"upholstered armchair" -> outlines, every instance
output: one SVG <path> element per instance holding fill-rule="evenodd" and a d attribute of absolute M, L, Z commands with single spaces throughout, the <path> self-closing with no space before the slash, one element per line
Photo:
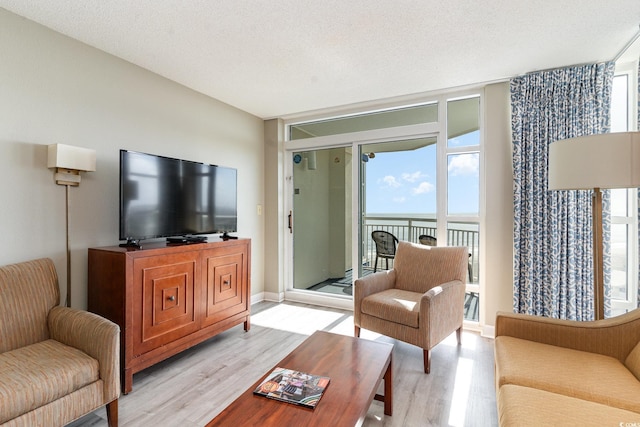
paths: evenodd
<path fill-rule="evenodd" d="M 355 336 L 359 338 L 361 327 L 417 346 L 423 349 L 424 368 L 425 374 L 430 372 L 431 349 L 456 330 L 459 344 L 464 315 L 464 304 L 468 256 L 468 250 L 464 247 L 433 247 L 401 241 L 398 245 L 393 269 L 369 275 L 355 281 L 354 288 L 354 314 Z"/>
<path fill-rule="evenodd" d="M 90 312 L 59 306 L 59 289 L 57 276 L 53 262 L 45 258 L 0 267 L 0 426 L 63 426 L 105 405 L 109 427 L 118 426 L 118 399 L 120 391 L 119 362 L 120 335 L 118 325 Z"/>

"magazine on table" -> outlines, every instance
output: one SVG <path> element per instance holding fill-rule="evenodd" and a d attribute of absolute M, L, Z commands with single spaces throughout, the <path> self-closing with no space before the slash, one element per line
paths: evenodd
<path fill-rule="evenodd" d="M 318 403 L 329 383 L 330 379 L 329 377 L 320 376 L 280 367 L 276 367 L 253 392 L 254 394 L 277 400 L 302 406 L 314 409 Z"/>

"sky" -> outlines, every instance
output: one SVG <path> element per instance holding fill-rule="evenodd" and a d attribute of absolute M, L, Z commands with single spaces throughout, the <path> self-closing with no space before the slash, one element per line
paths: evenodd
<path fill-rule="evenodd" d="M 366 214 L 389 213 L 436 214 L 436 154 L 435 145 L 413 151 L 388 153 L 378 153 L 366 163 Z M 448 161 L 449 193 L 448 208 L 450 214 L 477 213 L 479 204 L 479 159 L 477 155 L 463 155 L 451 157 Z M 614 79 L 612 93 L 612 132 L 626 131 L 628 118 L 627 97 L 627 77 L 619 76 Z M 451 146 L 470 146 L 478 143 L 479 132 L 477 131 L 450 140 Z M 624 195 L 614 201 L 621 200 L 622 205 L 618 210 L 626 208 Z"/>
<path fill-rule="evenodd" d="M 366 163 L 366 214 L 392 213 L 436 214 L 436 146 L 432 145 L 417 150 L 401 152 L 388 152 L 378 153 Z M 448 203 L 449 214 L 477 214 L 479 199 L 479 155 L 475 154 L 460 154 L 449 156 L 448 161 L 449 198 Z M 450 140 L 450 146 L 466 146 L 478 143 L 478 131 Z"/>

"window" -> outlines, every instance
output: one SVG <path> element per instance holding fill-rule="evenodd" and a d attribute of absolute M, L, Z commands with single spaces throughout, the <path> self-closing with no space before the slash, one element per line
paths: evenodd
<path fill-rule="evenodd" d="M 433 122 L 437 122 L 438 118 L 438 107 L 437 103 L 429 103 L 423 105 L 373 112 L 310 122 L 297 124 L 289 126 L 289 140 L 294 140 L 333 135 L 389 128 Z"/>
<path fill-rule="evenodd" d="M 618 189 L 610 191 L 610 212 L 611 216 L 610 243 L 611 274 L 609 278 L 611 289 L 611 316 L 622 314 L 637 307 L 638 289 L 638 189 Z M 630 95 L 635 88 L 632 82 L 633 73 L 629 71 L 618 71 L 614 77 L 611 98 L 611 132 L 623 132 L 632 129 L 632 99 Z"/>
<path fill-rule="evenodd" d="M 447 111 L 446 178 L 447 185 L 446 198 L 446 221 L 447 245 L 452 246 L 467 246 L 469 253 L 468 280 L 465 304 L 465 321 L 479 322 L 479 303 L 480 295 L 478 281 L 479 274 L 480 204 L 480 96 L 474 96 L 468 98 L 447 100 Z"/>

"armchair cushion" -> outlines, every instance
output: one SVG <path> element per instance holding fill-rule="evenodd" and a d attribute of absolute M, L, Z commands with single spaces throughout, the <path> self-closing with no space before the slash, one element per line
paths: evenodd
<path fill-rule="evenodd" d="M 640 402 L 637 398 L 640 393 L 640 383 L 634 376 L 620 361 L 613 357 L 540 343 L 507 336 L 498 336 L 495 341 L 496 380 L 498 389 L 503 385 L 512 384 L 533 388 L 632 411 L 640 412 Z M 561 361 L 572 361 L 565 364 Z"/>
<path fill-rule="evenodd" d="M 99 380 L 98 367 L 98 362 L 83 352 L 50 339 L 14 350 L 0 354 L 0 396 L 3 403 L 0 407 L 0 424 L 52 402 Z"/>
<path fill-rule="evenodd" d="M 419 327 L 419 304 L 422 294 L 398 289 L 389 289 L 369 296 L 362 301 L 361 312 L 375 317 L 415 328 Z"/>
<path fill-rule="evenodd" d="M 626 359 L 625 362 L 626 367 L 633 373 L 636 378 L 640 380 L 640 343 L 638 343 L 631 352 Z"/>
<path fill-rule="evenodd" d="M 533 388 L 514 385 L 503 385 L 498 392 L 498 414 L 500 426 L 536 427 L 545 426 L 604 426 L 633 425 L 632 421 L 639 419 L 637 413 L 597 403 Z"/>

